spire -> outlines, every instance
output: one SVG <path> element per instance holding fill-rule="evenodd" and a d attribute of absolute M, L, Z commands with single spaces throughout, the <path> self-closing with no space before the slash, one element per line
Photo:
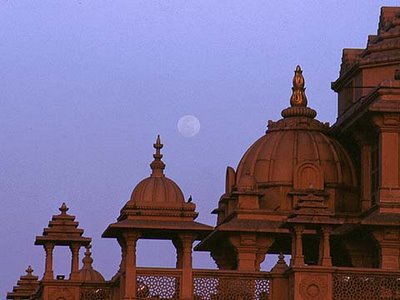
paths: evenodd
<path fill-rule="evenodd" d="M 82 260 L 83 264 L 84 264 L 83 268 L 89 269 L 87 268 L 92 268 L 93 259 L 91 257 L 91 253 L 90 248 L 91 250 L 91 246 L 90 244 L 86 246 L 85 256 Z"/>
<path fill-rule="evenodd" d="M 297 65 L 294 73 L 293 81 L 292 94 L 290 100 L 290 104 L 291 106 L 285 109 L 281 113 L 282 117 L 286 118 L 295 117 L 300 117 L 315 118 L 317 114 L 316 111 L 308 107 L 307 106 L 307 98 L 305 92 L 305 81 L 303 76 L 301 66 Z"/>
<path fill-rule="evenodd" d="M 297 65 L 293 79 L 292 95 L 290 99 L 290 103 L 292 107 L 295 106 L 307 107 L 307 98 L 305 94 L 305 89 L 304 87 L 305 83 L 301 68 L 299 65 Z"/>
<path fill-rule="evenodd" d="M 89 243 L 87 246 L 86 244 L 86 249 L 84 258 L 82 259 L 83 265 L 82 269 L 80 269 L 79 274 L 80 280 L 88 282 L 93 281 L 104 281 L 104 277 L 97 271 L 92 267 L 93 260 L 91 256 L 91 246 Z"/>
<path fill-rule="evenodd" d="M 284 273 L 288 268 L 288 267 L 285 260 L 284 259 L 285 257 L 281 251 L 278 257 L 278 260 L 274 267 L 271 270 L 272 273 Z"/>
<path fill-rule="evenodd" d="M 155 177 L 159 177 L 164 176 L 163 171 L 165 167 L 165 165 L 163 161 L 161 160 L 163 156 L 160 151 L 163 147 L 163 143 L 162 145 L 160 138 L 160 135 L 158 135 L 156 141 L 156 143 L 152 145 L 156 150 L 155 154 L 153 155 L 154 159 L 150 166 L 152 170 L 152 172 L 151 176 Z"/>

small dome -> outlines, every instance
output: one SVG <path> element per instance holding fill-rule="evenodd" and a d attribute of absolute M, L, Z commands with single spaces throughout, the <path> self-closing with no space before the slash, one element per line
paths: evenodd
<path fill-rule="evenodd" d="M 91 257 L 90 245 L 89 244 L 86 248 L 85 256 L 82 261 L 84 265 L 83 265 L 82 269 L 79 270 L 79 276 L 80 280 L 88 282 L 91 281 L 105 281 L 104 277 L 97 271 L 92 267 L 93 260 Z"/>
<path fill-rule="evenodd" d="M 157 152 L 153 155 L 154 161 L 150 164 L 152 171 L 151 176 L 138 183 L 131 195 L 130 202 L 136 205 L 147 206 L 159 205 L 176 206 L 180 206 L 185 203 L 183 193 L 177 184 L 172 180 L 166 177 L 163 172 L 165 165 L 162 160 L 162 155 L 160 151 L 163 146 L 160 141 L 160 137 L 158 136 L 155 144 L 153 145 Z"/>
<path fill-rule="evenodd" d="M 316 112 L 306 106 L 307 100 L 305 95 L 304 80 L 300 67 L 297 66 L 293 82 L 293 94 L 291 98 L 291 107 L 282 111 L 283 119 L 276 122 L 270 121 L 265 135 L 256 141 L 245 153 L 238 166 L 236 174 L 236 189 L 240 189 L 244 182 L 250 182 L 249 173 L 253 176 L 257 188 L 263 193 L 263 200 L 260 207 L 270 209 L 279 209 L 282 197 L 286 197 L 287 193 L 296 190 L 327 190 L 327 188 L 349 191 L 357 187 L 355 171 L 351 159 L 341 144 L 336 140 L 328 135 L 329 125 L 315 120 Z M 337 192 L 334 197 L 339 197 Z"/>
<path fill-rule="evenodd" d="M 179 187 L 175 182 L 170 179 L 166 177 L 150 177 L 141 181 L 134 189 L 131 196 L 131 200 L 136 204 L 145 205 L 158 204 L 179 204 L 184 203 L 184 197 L 182 192 Z"/>

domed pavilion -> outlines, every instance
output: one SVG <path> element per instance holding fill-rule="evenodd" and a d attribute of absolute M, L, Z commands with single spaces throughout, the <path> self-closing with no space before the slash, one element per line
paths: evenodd
<path fill-rule="evenodd" d="M 217 226 L 211 235 L 204 239 L 196 249 L 209 251 L 217 264 L 221 269 L 258 271 L 267 253 L 292 253 L 291 245 L 296 236 L 304 234 L 305 264 L 316 264 L 320 261 L 331 266 L 330 255 L 320 256 L 320 248 L 324 246 L 319 242 L 321 235 L 327 235 L 326 239 L 329 247 L 330 231 L 345 221 L 339 216 L 359 211 L 356 171 L 349 155 L 343 146 L 329 132 L 329 125 L 316 120 L 316 111 L 308 107 L 305 91 L 305 82 L 300 66 L 297 66 L 293 80 L 292 95 L 290 99 L 290 106 L 281 112 L 283 118 L 275 122 L 269 120 L 267 132 L 249 147 L 241 159 L 236 170 L 228 166 L 226 174 L 226 189 L 219 202 L 218 207 L 214 212 L 218 215 Z M 303 253 L 299 251 L 294 257 L 302 257 Z M 224 248 L 220 246 L 222 239 Z M 343 253 L 338 253 L 338 259 Z"/>

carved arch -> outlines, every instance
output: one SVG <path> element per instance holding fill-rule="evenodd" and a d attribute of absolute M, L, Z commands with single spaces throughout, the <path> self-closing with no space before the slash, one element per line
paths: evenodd
<path fill-rule="evenodd" d="M 313 162 L 303 162 L 296 167 L 294 174 L 294 189 L 305 189 L 324 190 L 324 179 L 323 172 L 320 166 Z"/>

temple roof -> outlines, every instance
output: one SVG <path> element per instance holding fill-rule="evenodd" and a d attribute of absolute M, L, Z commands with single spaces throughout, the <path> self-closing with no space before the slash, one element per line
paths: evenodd
<path fill-rule="evenodd" d="M 82 245 L 86 245 L 91 242 L 91 238 L 83 237 L 84 230 L 79 228 L 79 222 L 75 221 L 75 216 L 67 214 L 68 208 L 64 202 L 59 209 L 61 213 L 57 215 L 53 215 L 52 219 L 49 223 L 47 228 L 44 228 L 42 236 L 37 236 L 35 241 L 35 245 L 43 245 L 49 242 L 53 243 L 56 245 L 69 245 L 72 243 L 78 243 Z"/>
<path fill-rule="evenodd" d="M 9 293 L 7 293 L 7 299 L 30 299 L 30 296 L 35 293 L 36 290 L 39 286 L 38 276 L 33 275 L 33 270 L 30 265 L 26 270 L 26 275 L 21 276 L 19 280 L 17 281 L 17 285 L 13 287 L 13 291 Z"/>
<path fill-rule="evenodd" d="M 350 73 L 359 66 L 363 66 L 379 64 L 397 63 L 400 59 L 400 7 L 382 7 L 381 12 L 378 30 L 376 35 L 369 35 L 366 49 L 344 49 L 343 52 L 341 68 L 340 73 L 340 77 L 344 76 L 346 73 Z M 337 85 L 333 82 L 333 86 Z"/>

